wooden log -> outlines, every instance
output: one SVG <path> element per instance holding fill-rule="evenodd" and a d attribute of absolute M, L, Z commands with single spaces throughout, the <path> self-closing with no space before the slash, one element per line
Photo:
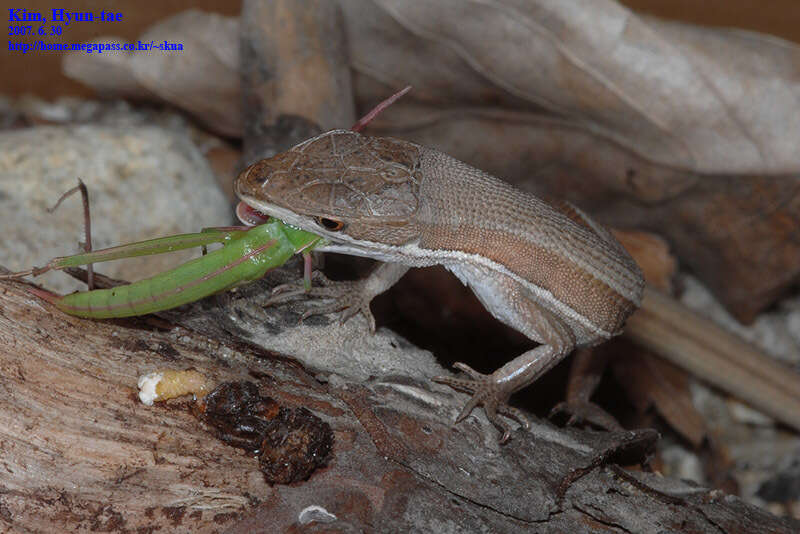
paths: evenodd
<path fill-rule="evenodd" d="M 657 437 L 653 431 L 601 433 L 559 429 L 538 421 L 530 433 L 517 431 L 509 445 L 498 447 L 495 433 L 482 416 L 471 417 L 459 426 L 451 427 L 452 416 L 465 398 L 409 374 L 378 376 L 363 383 L 327 371 L 321 383 L 294 361 L 237 343 L 216 341 L 201 333 L 160 320 L 90 321 L 67 316 L 31 296 L 23 283 L 1 281 L 0 286 L 0 432 L 0 524 L 23 531 L 98 531 L 243 532 L 283 532 L 315 522 L 331 522 L 331 528 L 371 531 L 434 531 L 439 527 L 502 532 L 607 532 L 609 523 L 640 532 L 792 532 L 793 524 L 723 494 L 649 474 L 624 471 L 614 463 L 641 463 Z M 182 369 L 194 367 L 216 381 L 250 380 L 283 406 L 303 406 L 331 425 L 336 440 L 332 460 L 303 483 L 268 486 L 254 457 L 219 441 L 186 408 L 191 401 L 181 399 L 148 408 L 137 399 L 136 377 L 157 368 Z M 302 328 L 310 350 L 327 339 L 362 342 L 365 324 L 340 327 L 336 320 L 297 327 L 295 313 L 277 308 L 266 327 Z M 245 307 L 251 305 L 256 286 L 187 311 L 188 319 L 217 314 L 216 324 L 229 331 L 220 315 L 247 331 Z M 380 330 L 376 337 L 388 351 L 391 334 Z"/>

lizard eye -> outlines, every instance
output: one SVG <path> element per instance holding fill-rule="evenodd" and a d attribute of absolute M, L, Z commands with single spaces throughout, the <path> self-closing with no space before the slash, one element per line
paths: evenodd
<path fill-rule="evenodd" d="M 317 223 L 324 228 L 330 231 L 341 231 L 344 227 L 344 222 L 336 220 L 322 217 L 317 217 Z"/>

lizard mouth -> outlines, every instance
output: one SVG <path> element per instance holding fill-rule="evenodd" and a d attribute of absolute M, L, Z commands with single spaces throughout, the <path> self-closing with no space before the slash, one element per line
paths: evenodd
<path fill-rule="evenodd" d="M 275 218 L 285 224 L 323 237 L 324 241 L 315 246 L 315 250 L 322 251 L 348 253 L 355 255 L 364 255 L 365 253 L 359 251 L 357 247 L 350 247 L 340 243 L 347 240 L 346 236 L 327 231 L 323 228 L 319 228 L 287 209 L 276 205 L 258 201 L 240 193 L 241 200 L 237 206 L 236 213 L 241 222 L 247 225 L 257 225 L 266 223 L 271 218 Z"/>
<path fill-rule="evenodd" d="M 237 216 L 245 225 L 252 225 L 265 224 L 271 217 L 281 221 L 285 224 L 320 236 L 324 239 L 313 248 L 322 252 L 331 252 L 373 258 L 382 258 L 380 252 L 376 254 L 373 247 L 361 245 L 341 232 L 337 233 L 329 231 L 321 227 L 316 227 L 308 221 L 293 213 L 288 209 L 273 204 L 262 202 L 239 193 L 241 200 L 236 209 Z M 385 261 L 393 261 L 387 253 Z"/>
<path fill-rule="evenodd" d="M 249 226 L 253 226 L 266 223 L 270 218 L 270 216 L 256 209 L 242 201 L 240 201 L 236 208 L 236 214 L 239 220 L 244 224 Z"/>
<path fill-rule="evenodd" d="M 279 220 L 288 225 L 313 233 L 319 234 L 320 230 L 312 227 L 308 228 L 309 224 L 303 224 L 301 217 L 293 213 L 289 210 L 276 205 L 256 200 L 245 195 L 239 194 L 241 200 L 237 206 L 236 211 L 237 216 L 244 224 L 253 225 L 263 224 L 268 221 L 271 217 Z"/>

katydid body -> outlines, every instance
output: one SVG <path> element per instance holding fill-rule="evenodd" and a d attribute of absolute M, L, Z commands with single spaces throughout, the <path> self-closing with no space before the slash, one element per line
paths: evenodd
<path fill-rule="evenodd" d="M 29 274 L 38 274 L 50 270 L 129 257 L 155 254 L 216 243 L 224 243 L 223 247 L 158 275 L 127 285 L 60 296 L 40 290 L 34 292 L 68 314 L 90 318 L 115 318 L 147 314 L 179 306 L 230 288 L 242 282 L 261 278 L 269 270 L 286 262 L 293 254 L 309 250 L 321 240 L 319 236 L 288 226 L 275 219 L 245 230 L 212 230 L 144 241 L 92 252 L 54 259 L 45 268 L 32 270 Z"/>

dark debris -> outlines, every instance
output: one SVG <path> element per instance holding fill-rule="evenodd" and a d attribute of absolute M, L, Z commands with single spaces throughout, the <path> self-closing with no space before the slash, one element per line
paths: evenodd
<path fill-rule="evenodd" d="M 268 483 L 287 484 L 307 479 L 316 469 L 327 464 L 330 459 L 333 446 L 333 433 L 329 425 L 305 408 L 294 409 L 281 407 L 271 398 L 261 396 L 255 383 L 249 382 L 226 382 L 218 386 L 198 403 L 197 415 L 213 428 L 217 437 L 230 445 L 244 449 L 258 456 L 261 469 Z"/>

